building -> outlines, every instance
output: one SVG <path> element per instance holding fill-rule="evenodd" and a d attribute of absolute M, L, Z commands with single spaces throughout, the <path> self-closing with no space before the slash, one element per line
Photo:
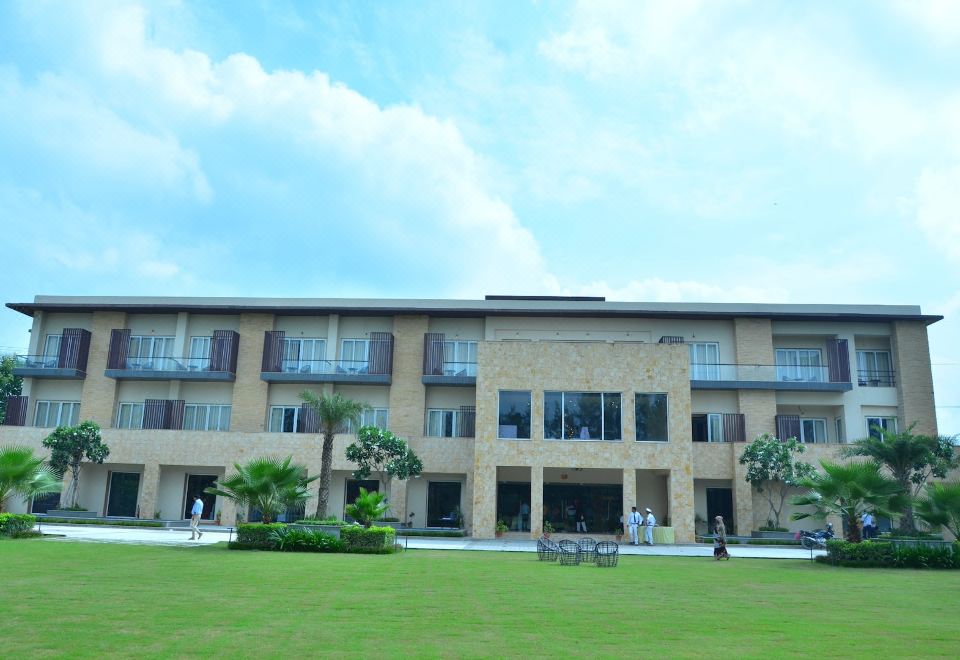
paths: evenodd
<path fill-rule="evenodd" d="M 497 520 L 537 537 L 545 520 L 573 529 L 571 514 L 583 515 L 591 533 L 610 532 L 630 506 L 651 507 L 679 541 L 692 541 L 698 524 L 721 513 L 740 534 L 766 523 L 767 508 L 749 488 L 737 459 L 744 442 L 763 432 L 799 439 L 807 445 L 806 460 L 836 456 L 839 444 L 868 434 L 871 425 L 936 433 L 927 326 L 943 317 L 924 315 L 914 306 L 881 306 L 629 303 L 590 298 L 488 296 L 485 300 L 402 300 L 76 297 L 37 296 L 33 303 L 12 303 L 7 306 L 33 318 L 29 355 L 18 356 L 16 372 L 24 377 L 24 395 L 9 400 L 0 443 L 22 443 L 39 449 L 52 427 L 90 419 L 100 424 L 111 453 L 106 464 L 83 466 L 80 503 L 104 515 L 175 518 L 188 516 L 189 498 L 239 463 L 260 455 L 291 455 L 315 474 L 320 467 L 320 445 L 312 416 L 302 412 L 300 391 L 335 391 L 370 404 L 363 423 L 381 425 L 406 438 L 425 464 L 421 478 L 391 484 L 393 515 L 421 526 L 447 524 L 458 507 L 468 530 L 478 537 L 492 536 Z M 343 452 L 353 435 L 337 435 L 330 512 L 339 514 L 361 484 L 352 480 Z M 229 501 L 209 501 L 205 514 L 233 522 L 236 513 Z M 46 498 L 30 504 L 36 512 L 52 505 Z"/>

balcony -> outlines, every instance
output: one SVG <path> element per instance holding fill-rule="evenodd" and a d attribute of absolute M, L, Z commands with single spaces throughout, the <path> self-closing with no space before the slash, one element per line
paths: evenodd
<path fill-rule="evenodd" d="M 691 388 L 708 390 L 754 389 L 794 391 L 811 391 L 842 392 L 852 390 L 852 383 L 847 380 L 841 380 L 842 373 L 828 366 L 762 365 L 732 364 L 691 364 Z"/>
<path fill-rule="evenodd" d="M 13 372 L 14 376 L 44 378 L 71 379 L 82 379 L 86 377 L 86 372 L 75 367 L 67 367 L 61 366 L 57 356 L 35 355 L 15 355 Z"/>
<path fill-rule="evenodd" d="M 270 383 L 342 383 L 391 385 L 391 373 L 375 373 L 375 367 L 371 360 L 282 360 L 277 371 L 262 369 L 261 379 Z"/>
<path fill-rule="evenodd" d="M 104 371 L 106 377 L 130 380 L 185 380 L 215 382 L 233 382 L 235 378 L 235 366 L 232 371 L 228 365 L 214 365 L 212 358 L 180 357 L 148 357 L 144 358 L 127 358 L 121 363 L 120 368 L 109 368 Z"/>
<path fill-rule="evenodd" d="M 430 374 L 424 374 L 422 377 L 422 384 L 427 385 L 467 386 L 471 387 L 476 385 L 477 369 L 477 362 L 451 362 L 445 361 L 441 363 L 441 368 Z"/>
<path fill-rule="evenodd" d="M 23 377 L 66 379 L 83 379 L 86 375 L 91 333 L 87 330 L 75 328 L 63 329 L 62 335 L 48 337 L 47 352 L 43 355 L 15 355 L 13 375 Z"/>
<path fill-rule="evenodd" d="M 861 387 L 895 387 L 895 373 L 891 370 L 861 370 L 858 370 L 858 385 Z"/>
<path fill-rule="evenodd" d="M 476 387 L 477 367 L 476 357 L 478 341 L 474 340 L 446 340 L 444 333 L 425 333 L 424 338 L 424 350 L 422 384 L 427 385 L 438 385 L 472 387 Z"/>

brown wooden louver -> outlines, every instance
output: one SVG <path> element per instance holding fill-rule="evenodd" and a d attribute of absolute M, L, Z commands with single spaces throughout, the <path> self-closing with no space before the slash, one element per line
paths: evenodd
<path fill-rule="evenodd" d="M 86 372 L 91 335 L 88 330 L 77 328 L 65 328 L 62 333 L 58 356 L 58 368 L 65 369 L 75 369 L 82 372 Z"/>
<path fill-rule="evenodd" d="M 685 343 L 685 338 L 681 336 L 661 336 L 658 343 L 665 344 L 681 344 Z"/>
<path fill-rule="evenodd" d="M 148 399 L 144 403 L 143 424 L 142 429 L 167 429 L 178 430 L 182 429 L 185 404 L 185 400 L 170 400 Z"/>
<path fill-rule="evenodd" d="M 371 332 L 369 343 L 369 364 L 368 373 L 373 374 L 392 374 L 393 335 L 388 332 Z"/>
<path fill-rule="evenodd" d="M 775 421 L 777 437 L 780 441 L 785 441 L 791 438 L 797 439 L 799 441 L 801 437 L 801 423 L 799 415 L 775 415 Z"/>
<path fill-rule="evenodd" d="M 423 367 L 423 375 L 436 376 L 443 375 L 444 344 L 445 338 L 444 333 L 425 333 L 424 338 Z"/>
<path fill-rule="evenodd" d="M 261 371 L 267 373 L 281 371 L 285 333 L 284 331 L 266 331 L 264 337 L 264 346 Z"/>
<path fill-rule="evenodd" d="M 235 374 L 237 362 L 239 343 L 239 335 L 236 331 L 230 330 L 214 330 L 211 342 L 210 367 L 210 371 L 217 371 Z"/>
<path fill-rule="evenodd" d="M 745 425 L 745 416 L 741 413 L 723 413 L 722 418 L 723 436 L 725 442 L 746 442 Z"/>
<path fill-rule="evenodd" d="M 29 396 L 23 395 L 12 395 L 7 397 L 6 404 L 6 410 L 3 424 L 10 426 L 25 426 L 26 420 Z"/>
<path fill-rule="evenodd" d="M 835 383 L 842 383 L 851 382 L 850 369 L 850 361 L 848 347 L 848 340 L 836 338 L 827 339 L 828 373 L 830 382 Z"/>
<path fill-rule="evenodd" d="M 457 437 L 466 438 L 470 438 L 475 437 L 476 406 L 461 406 L 458 420 Z"/>
<path fill-rule="evenodd" d="M 297 432 L 302 433 L 319 433 L 320 427 L 320 420 L 316 410 L 309 403 L 302 403 L 300 409 L 297 424 Z"/>
<path fill-rule="evenodd" d="M 131 331 L 130 329 L 113 329 L 111 332 L 107 364 L 107 369 L 126 369 L 128 356 Z"/>

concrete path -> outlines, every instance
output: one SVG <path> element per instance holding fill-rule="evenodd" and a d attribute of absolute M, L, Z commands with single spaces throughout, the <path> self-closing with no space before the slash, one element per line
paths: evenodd
<path fill-rule="evenodd" d="M 203 535 L 199 540 L 191 541 L 189 528 L 160 529 L 156 528 L 118 527 L 91 525 L 42 525 L 43 533 L 62 535 L 58 540 L 154 545 L 196 546 L 228 541 L 231 537 L 230 528 L 211 526 L 201 528 Z M 536 552 L 536 542 L 528 539 L 490 539 L 401 537 L 398 542 L 410 549 L 515 552 Z M 634 546 L 620 544 L 621 555 L 705 557 L 712 557 L 712 545 L 676 545 Z M 777 546 L 728 545 L 729 552 L 735 558 L 811 559 L 811 552 L 800 548 Z M 825 552 L 814 550 L 814 556 Z"/>

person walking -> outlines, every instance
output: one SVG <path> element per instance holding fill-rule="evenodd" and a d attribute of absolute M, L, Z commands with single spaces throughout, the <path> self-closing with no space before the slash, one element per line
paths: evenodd
<path fill-rule="evenodd" d="M 638 529 L 642 520 L 641 516 L 636 507 L 634 506 L 629 514 L 627 522 L 629 531 L 630 543 L 632 545 L 639 545 Z"/>
<path fill-rule="evenodd" d="M 724 558 L 729 560 L 730 556 L 726 547 L 726 531 L 724 522 L 722 516 L 718 515 L 715 519 L 714 540 L 714 557 L 718 560 Z"/>
<path fill-rule="evenodd" d="M 651 509 L 649 507 L 645 509 L 647 514 L 646 519 L 646 525 L 644 533 L 645 540 L 645 544 L 653 546 L 653 534 L 652 530 L 656 523 L 656 519 Z"/>
<path fill-rule="evenodd" d="M 204 507 L 203 502 L 199 495 L 194 495 L 194 503 L 191 512 L 190 526 L 191 534 L 191 540 L 198 540 L 203 536 L 199 529 L 199 524 Z"/>

